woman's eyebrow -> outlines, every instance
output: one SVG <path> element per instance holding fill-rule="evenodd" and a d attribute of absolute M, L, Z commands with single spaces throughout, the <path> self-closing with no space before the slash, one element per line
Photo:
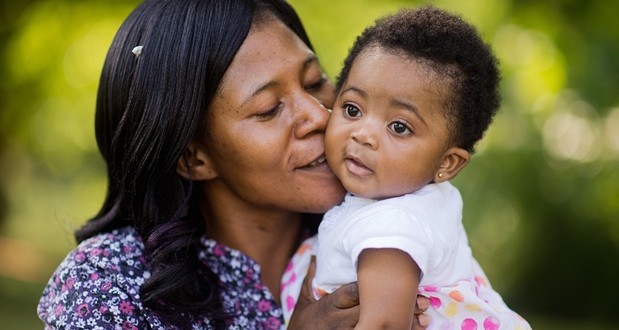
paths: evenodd
<path fill-rule="evenodd" d="M 312 54 L 306 58 L 303 64 L 303 69 L 306 70 L 311 64 L 316 63 L 319 65 L 319 61 L 316 55 Z"/>
<path fill-rule="evenodd" d="M 274 86 L 278 85 L 277 81 L 272 80 L 258 85 L 241 104 L 241 106 L 245 105 L 248 102 L 262 92 Z M 312 54 L 303 61 L 302 68 L 303 71 L 307 70 L 313 63 L 319 64 L 319 60 L 316 56 Z"/>
<path fill-rule="evenodd" d="M 241 107 L 250 101 L 259 94 L 265 90 L 277 85 L 279 83 L 278 82 L 271 80 L 260 85 L 256 88 L 250 94 L 241 104 Z"/>

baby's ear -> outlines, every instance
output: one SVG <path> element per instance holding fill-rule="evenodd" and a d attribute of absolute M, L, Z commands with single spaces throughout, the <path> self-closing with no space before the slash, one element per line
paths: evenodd
<path fill-rule="evenodd" d="M 457 147 L 451 147 L 445 154 L 443 160 L 434 176 L 434 182 L 438 183 L 449 180 L 457 176 L 461 169 L 463 169 L 470 160 L 470 153 L 464 149 Z"/>
<path fill-rule="evenodd" d="M 179 158 L 177 166 L 177 173 L 187 179 L 196 181 L 209 180 L 216 178 L 218 174 L 209 155 L 203 145 L 194 141 L 189 144 L 185 149 L 181 157 Z"/>

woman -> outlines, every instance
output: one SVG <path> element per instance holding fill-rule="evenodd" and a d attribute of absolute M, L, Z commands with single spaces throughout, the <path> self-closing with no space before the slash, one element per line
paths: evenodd
<path fill-rule="evenodd" d="M 324 131 L 328 116 L 322 105 L 332 106 L 335 88 L 327 81 L 299 19 L 288 3 L 276 0 L 147 0 L 134 10 L 120 28 L 108 52 L 100 82 L 96 114 L 96 141 L 107 165 L 108 192 L 100 212 L 75 234 L 80 245 L 70 252 L 49 281 L 37 309 L 47 328 L 101 327 L 146 328 L 278 328 L 283 327 L 279 297 L 280 280 L 290 257 L 304 238 L 314 233 L 319 215 L 342 200 L 344 191 L 324 161 Z M 358 295 L 353 284 L 317 302 L 309 301 L 307 291 L 302 294 L 289 328 L 353 327 L 358 318 Z"/>

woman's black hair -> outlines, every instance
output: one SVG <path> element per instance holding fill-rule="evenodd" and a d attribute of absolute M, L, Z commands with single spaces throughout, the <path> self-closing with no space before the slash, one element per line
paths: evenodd
<path fill-rule="evenodd" d="M 95 123 L 97 143 L 107 166 L 108 191 L 100 212 L 74 234 L 78 241 L 124 226 L 133 226 L 143 239 L 152 276 L 140 287 L 141 302 L 169 322 L 186 325 L 189 316 L 208 317 L 216 328 L 224 328 L 228 310 L 224 311 L 220 297 L 219 280 L 207 266 L 198 260 L 199 239 L 205 232 L 205 221 L 197 208 L 192 182 L 177 174 L 177 164 L 188 144 L 201 135 L 206 111 L 227 69 L 256 20 L 262 20 L 268 12 L 292 29 L 308 47 L 312 47 L 300 20 L 293 8 L 283 0 L 145 0 L 130 14 L 119 29 L 110 47 L 101 75 L 97 101 Z M 135 46 L 142 46 L 141 55 L 131 52 Z"/>
<path fill-rule="evenodd" d="M 500 105 L 500 96 L 498 88 L 500 77 L 497 61 L 489 45 L 485 43 L 475 28 L 457 16 L 430 5 L 426 5 L 415 9 L 403 9 L 396 13 L 377 20 L 374 25 L 365 29 L 355 42 L 344 62 L 344 66 L 337 80 L 337 87 L 339 91 L 347 79 L 352 65 L 357 56 L 367 49 L 374 47 L 426 63 L 438 75 L 439 79 L 445 79 L 449 87 L 444 106 L 445 114 L 450 126 L 451 142 L 455 145 L 473 153 L 476 142 L 482 138 L 485 131 L 489 126 Z"/>

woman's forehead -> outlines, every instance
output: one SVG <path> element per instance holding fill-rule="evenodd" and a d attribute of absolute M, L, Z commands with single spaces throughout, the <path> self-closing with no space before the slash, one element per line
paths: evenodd
<path fill-rule="evenodd" d="M 291 30 L 279 20 L 270 19 L 257 26 L 253 27 L 234 58 L 223 78 L 221 86 L 221 91 L 232 89 L 244 99 L 248 98 L 263 86 L 282 83 L 290 77 L 296 77 L 312 63 L 318 61 L 309 47 Z"/>

